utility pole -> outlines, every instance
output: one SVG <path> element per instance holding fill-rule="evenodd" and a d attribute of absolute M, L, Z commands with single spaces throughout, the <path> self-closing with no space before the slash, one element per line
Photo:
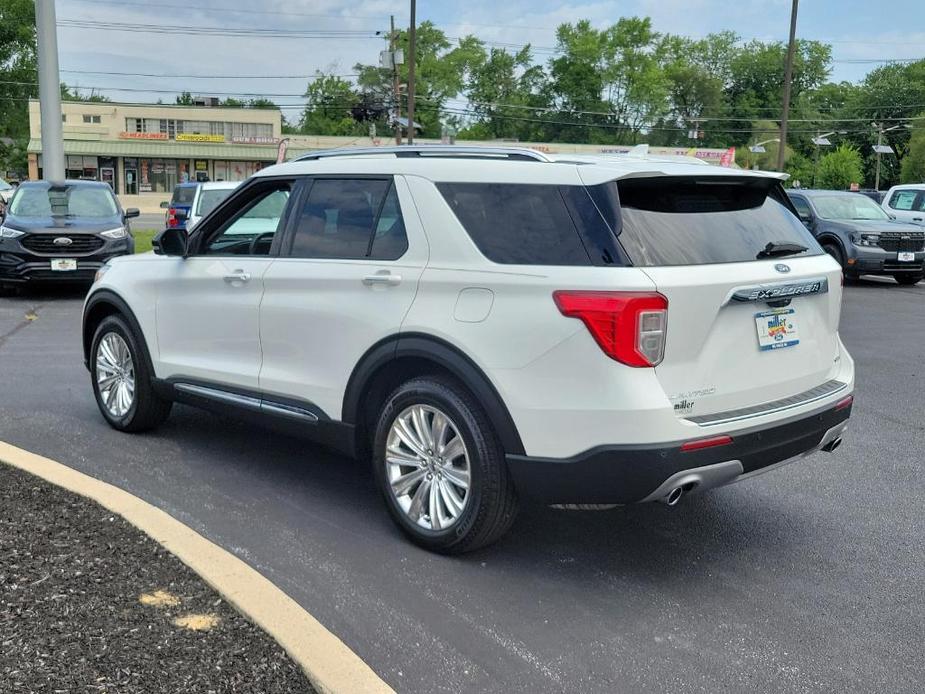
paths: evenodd
<path fill-rule="evenodd" d="M 416 0 L 410 0 L 410 7 L 409 48 L 408 67 L 408 82 L 407 86 L 408 92 L 408 145 L 413 144 L 414 138 L 415 94 L 416 40 Z"/>
<path fill-rule="evenodd" d="M 43 166 L 43 176 L 44 180 L 61 181 L 65 180 L 65 168 L 61 114 L 60 84 L 56 30 L 55 0 L 36 0 L 35 4 L 37 40 L 39 92 Z"/>
<path fill-rule="evenodd" d="M 393 81 L 393 96 L 396 109 L 394 131 L 396 145 L 401 145 L 402 141 L 401 128 L 399 120 L 401 113 L 401 108 L 399 82 L 398 66 L 395 59 L 396 49 L 396 36 L 394 20 L 394 14 L 390 18 L 390 47 Z"/>
<path fill-rule="evenodd" d="M 791 87 L 795 49 L 795 42 L 798 7 L 799 0 L 792 0 L 792 6 L 788 50 L 786 60 L 783 90 L 783 104 L 780 133 L 780 145 L 778 153 L 777 170 L 782 172 L 784 168 L 787 137 L 787 131 L 791 94 Z"/>
<path fill-rule="evenodd" d="M 875 190 L 879 192 L 881 167 L 881 149 L 884 129 L 882 122 L 874 125 L 878 130 L 878 138 L 876 152 L 877 161 L 876 165 L 875 186 Z"/>

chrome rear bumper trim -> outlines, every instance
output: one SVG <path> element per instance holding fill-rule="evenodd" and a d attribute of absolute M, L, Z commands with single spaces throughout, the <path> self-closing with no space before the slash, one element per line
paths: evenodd
<path fill-rule="evenodd" d="M 833 395 L 847 388 L 848 384 L 834 379 L 797 395 L 750 407 L 711 414 L 689 417 L 685 419 L 700 426 L 708 426 L 731 423 L 780 412 L 815 402 Z"/>

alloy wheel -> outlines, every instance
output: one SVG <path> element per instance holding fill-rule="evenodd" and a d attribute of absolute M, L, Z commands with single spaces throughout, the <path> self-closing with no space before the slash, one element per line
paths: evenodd
<path fill-rule="evenodd" d="M 471 475 L 470 458 L 464 441 L 457 427 L 446 414 L 433 406 L 417 404 L 406 408 L 393 421 L 387 438 L 385 455 L 386 475 L 392 495 L 399 507 L 410 521 L 427 530 L 442 531 L 452 527 L 460 518 L 469 502 Z"/>
<path fill-rule="evenodd" d="M 125 340 L 116 332 L 108 332 L 100 339 L 96 357 L 96 381 L 100 399 L 106 409 L 113 417 L 120 418 L 126 415 L 133 404 L 135 389 L 135 372 L 131 353 Z"/>

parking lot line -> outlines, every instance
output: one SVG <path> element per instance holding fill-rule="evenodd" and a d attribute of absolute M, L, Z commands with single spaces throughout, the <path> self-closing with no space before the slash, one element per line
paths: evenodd
<path fill-rule="evenodd" d="M 241 560 L 166 513 L 128 492 L 49 459 L 0 441 L 0 460 L 70 491 L 91 499 L 124 518 L 164 547 L 195 572 L 227 601 L 276 640 L 303 669 L 315 688 L 321 692 L 389 692 L 393 691 L 368 665 L 309 613 L 266 578 Z"/>

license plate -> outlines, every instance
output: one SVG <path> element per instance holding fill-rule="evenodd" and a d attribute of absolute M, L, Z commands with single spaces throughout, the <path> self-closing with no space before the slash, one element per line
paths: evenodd
<path fill-rule="evenodd" d="M 898 252 L 898 261 L 903 262 L 915 262 L 915 252 Z"/>
<path fill-rule="evenodd" d="M 794 309 L 778 309 L 755 314 L 755 318 L 760 351 L 766 351 L 795 346 L 799 341 Z"/>
<path fill-rule="evenodd" d="M 51 271 L 77 271 L 77 259 L 66 259 L 62 258 L 60 259 L 53 259 L 50 261 Z"/>

